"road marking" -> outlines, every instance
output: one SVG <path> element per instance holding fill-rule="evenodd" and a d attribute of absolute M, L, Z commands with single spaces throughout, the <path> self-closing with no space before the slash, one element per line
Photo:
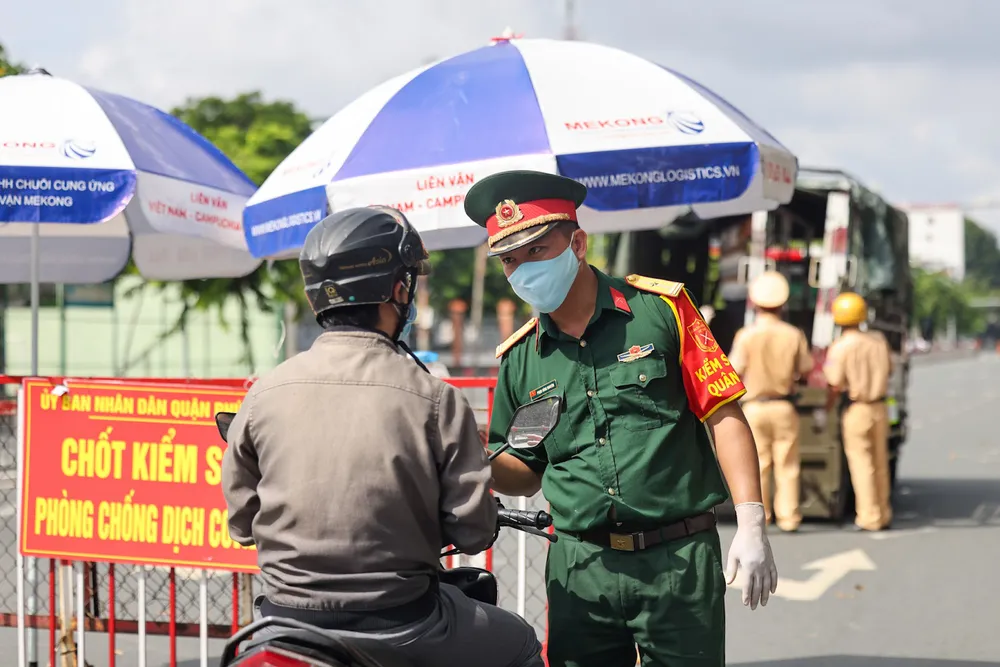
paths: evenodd
<path fill-rule="evenodd" d="M 874 571 L 877 567 L 862 549 L 853 549 L 808 563 L 800 567 L 804 570 L 818 570 L 809 579 L 802 581 L 779 577 L 774 597 L 779 597 L 793 601 L 816 601 L 848 574 L 853 571 Z M 742 588 L 744 577 L 742 572 L 731 586 Z"/>
<path fill-rule="evenodd" d="M 983 502 L 977 506 L 968 518 L 938 519 L 934 519 L 934 525 L 941 527 L 951 527 L 955 528 L 972 527 L 994 524 L 997 518 L 1000 517 L 1000 505 L 993 502 Z"/>
<path fill-rule="evenodd" d="M 987 522 L 987 515 L 991 509 L 995 509 L 992 503 L 984 502 L 977 506 L 970 518 L 977 523 L 982 524 Z"/>
<path fill-rule="evenodd" d="M 933 526 L 924 526 L 924 527 L 913 529 L 895 530 L 873 533 L 869 536 L 871 540 L 881 541 L 903 537 L 937 532 L 937 528 Z"/>
<path fill-rule="evenodd" d="M 950 528 L 975 528 L 982 525 L 980 522 L 972 518 L 959 518 L 957 519 L 934 519 L 934 525 L 939 527 Z"/>

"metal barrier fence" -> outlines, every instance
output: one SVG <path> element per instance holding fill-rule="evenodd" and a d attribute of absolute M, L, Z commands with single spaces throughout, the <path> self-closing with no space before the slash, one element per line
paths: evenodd
<path fill-rule="evenodd" d="M 226 638 L 251 619 L 251 602 L 260 589 L 256 576 L 212 571 L 100 563 L 71 563 L 45 559 L 23 559 L 18 555 L 17 528 L 20 513 L 17 487 L 19 451 L 17 393 L 21 378 L 0 376 L 0 518 L 0 626 L 18 627 L 19 667 L 42 664 L 85 665 L 87 631 L 108 633 L 108 665 L 115 667 L 117 633 L 138 634 L 138 660 L 124 659 L 125 663 L 146 667 L 145 640 L 147 635 L 165 635 L 169 638 L 171 667 L 177 664 L 176 644 L 178 636 L 200 637 L 200 665 L 208 665 L 208 638 Z M 445 567 L 467 564 L 485 567 L 497 573 L 500 589 L 499 606 L 518 613 L 534 625 L 541 638 L 545 635 L 546 608 L 543 575 L 547 541 L 514 531 L 504 531 L 492 549 L 476 557 L 463 556 L 448 558 Z M 484 430 L 489 418 L 496 378 L 448 378 L 449 382 L 466 392 Z M 137 383 L 184 383 L 247 388 L 250 381 L 238 380 L 129 379 L 120 382 Z M 531 499 L 500 498 L 506 506 L 527 509 L 547 509 L 541 494 Z M 76 648 L 61 641 L 62 618 L 72 618 L 76 637 Z M 48 646 L 40 650 L 44 633 Z M 65 662 L 67 650 L 72 661 Z"/>
<path fill-rule="evenodd" d="M 18 548 L 19 499 L 17 495 L 18 457 L 21 448 L 18 437 L 19 421 L 16 399 L 21 377 L 0 376 L 0 487 L 2 494 L 0 537 L 0 626 L 28 629 L 19 645 L 19 665 L 56 664 L 55 657 L 72 648 L 61 647 L 56 632 L 62 629 L 61 618 L 74 618 L 73 628 L 85 627 L 87 631 L 109 633 L 109 666 L 115 667 L 115 636 L 119 633 L 137 634 L 142 645 L 147 634 L 169 636 L 171 647 L 170 665 L 176 664 L 176 638 L 180 636 L 228 637 L 240 625 L 249 621 L 250 578 L 229 573 L 207 572 L 202 584 L 202 571 L 102 563 L 71 563 L 47 559 L 19 559 Z M 238 379 L 191 380 L 180 378 L 88 378 L 137 384 L 151 383 L 194 384 L 248 389 L 250 381 Z M 47 635 L 47 648 L 40 650 L 41 634 Z M 77 591 L 66 600 L 61 590 Z M 140 652 L 138 665 L 145 667 L 145 655 Z M 201 607 L 201 597 L 212 602 Z M 23 583 L 23 591 L 18 592 L 18 583 Z"/>
<path fill-rule="evenodd" d="M 7 616 L 13 614 L 14 610 L 16 584 L 15 571 L 17 547 L 17 538 L 15 518 L 17 503 L 17 434 L 18 422 L 16 384 L 0 383 L 0 518 L 2 522 L 0 526 L 0 624 L 6 625 Z"/>

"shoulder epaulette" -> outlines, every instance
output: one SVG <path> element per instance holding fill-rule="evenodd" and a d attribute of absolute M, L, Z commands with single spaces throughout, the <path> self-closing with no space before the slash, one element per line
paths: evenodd
<path fill-rule="evenodd" d="M 537 318 L 531 318 L 528 322 L 509 337 L 496 348 L 496 358 L 498 359 L 515 344 L 531 331 L 537 324 Z"/>
<path fill-rule="evenodd" d="M 627 283 L 638 290 L 653 293 L 662 296 L 676 297 L 680 295 L 684 287 L 683 283 L 660 279 L 650 278 L 633 274 L 626 277 L 625 279 Z"/>

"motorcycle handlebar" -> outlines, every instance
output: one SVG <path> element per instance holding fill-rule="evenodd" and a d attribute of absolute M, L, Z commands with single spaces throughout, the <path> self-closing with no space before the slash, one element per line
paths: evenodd
<path fill-rule="evenodd" d="M 500 506 L 497 511 L 498 517 L 497 528 L 506 527 L 511 528 L 546 539 L 551 542 L 556 542 L 559 538 L 554 534 L 542 529 L 552 526 L 552 517 L 545 511 L 512 510 Z M 453 548 L 441 552 L 442 557 L 449 556 L 461 553 L 460 549 Z"/>
<path fill-rule="evenodd" d="M 498 508 L 498 522 L 500 526 L 518 527 L 525 527 L 541 529 L 546 528 L 552 525 L 552 518 L 547 512 L 543 511 L 514 510 L 505 508 Z"/>

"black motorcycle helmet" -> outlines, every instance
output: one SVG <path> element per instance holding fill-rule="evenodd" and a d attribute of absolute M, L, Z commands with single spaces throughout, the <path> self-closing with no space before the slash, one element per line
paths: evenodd
<path fill-rule="evenodd" d="M 326 217 L 310 230 L 300 252 L 299 262 L 307 298 L 318 321 L 322 324 L 322 314 L 334 309 L 391 302 L 394 285 L 403 279 L 409 287 L 409 304 L 413 303 L 417 275 L 429 274 L 428 254 L 418 234 L 402 213 L 389 207 L 370 206 L 343 210 Z M 400 314 L 399 327 L 392 338 L 397 339 L 404 325 L 410 306 L 398 303 L 397 310 Z"/>

